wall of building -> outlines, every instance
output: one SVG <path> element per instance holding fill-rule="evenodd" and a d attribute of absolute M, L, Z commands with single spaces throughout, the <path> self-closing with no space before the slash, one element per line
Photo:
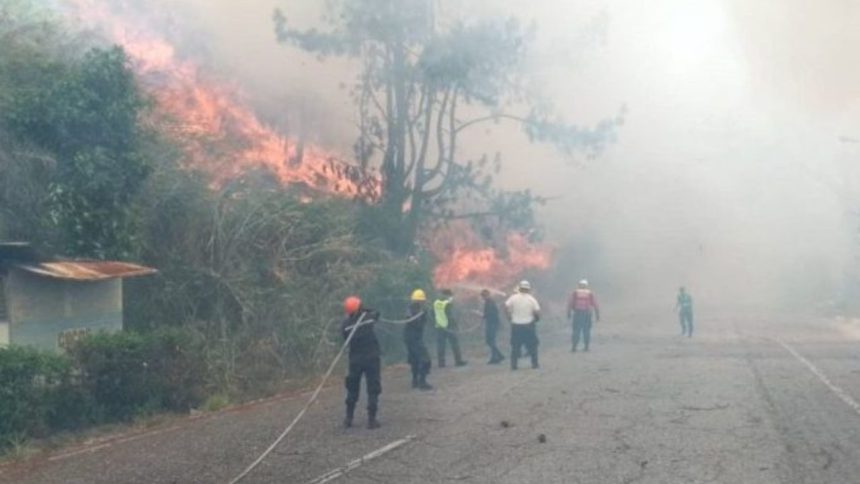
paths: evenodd
<path fill-rule="evenodd" d="M 0 347 L 8 346 L 9 342 L 9 325 L 6 298 L 6 292 L 5 288 L 6 282 L 6 278 L 4 273 L 0 272 Z"/>
<path fill-rule="evenodd" d="M 58 348 L 60 339 L 67 340 L 89 331 L 94 332 L 103 330 L 114 331 L 122 329 L 122 279 L 103 281 L 69 281 L 40 276 L 18 269 L 14 269 L 9 272 L 6 282 L 7 309 L 9 317 L 9 339 L 12 344 L 33 346 L 43 349 L 53 350 Z"/>

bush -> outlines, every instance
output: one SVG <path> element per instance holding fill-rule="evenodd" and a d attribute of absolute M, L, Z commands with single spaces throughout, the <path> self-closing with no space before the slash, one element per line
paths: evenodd
<path fill-rule="evenodd" d="M 206 380 L 199 349 L 190 333 L 176 329 L 163 329 L 150 333 L 119 332 L 95 334 L 80 341 L 71 349 L 69 354 L 80 372 L 80 384 L 83 390 L 93 398 L 96 421 L 103 422 L 122 420 L 127 421 L 139 415 L 165 410 L 174 411 L 186 411 L 200 402 L 204 396 L 203 385 Z"/>
<path fill-rule="evenodd" d="M 0 348 L 0 447 L 6 447 L 12 442 L 28 437 L 45 435 L 53 429 L 64 428 L 76 425 L 86 418 L 82 414 L 70 415 L 67 409 L 80 409 L 80 395 L 75 392 L 72 383 L 72 365 L 68 358 L 23 347 Z"/>

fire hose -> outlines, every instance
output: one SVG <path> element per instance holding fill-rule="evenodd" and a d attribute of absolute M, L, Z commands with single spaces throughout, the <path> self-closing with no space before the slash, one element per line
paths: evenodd
<path fill-rule="evenodd" d="M 283 440 L 303 417 L 312 404 L 315 402 L 326 382 L 331 375 L 335 367 L 345 351 L 359 327 L 375 322 L 373 321 L 364 322 L 364 318 L 367 313 L 362 313 L 357 322 L 352 326 L 347 328 L 350 332 L 340 349 L 328 368 L 322 379 L 305 405 L 292 421 L 264 452 L 241 473 L 228 482 L 231 484 L 235 484 L 241 481 L 261 463 Z M 389 320 L 380 318 L 378 321 L 389 324 L 405 324 L 414 321 L 424 315 L 423 311 L 416 315 L 404 320 Z"/>

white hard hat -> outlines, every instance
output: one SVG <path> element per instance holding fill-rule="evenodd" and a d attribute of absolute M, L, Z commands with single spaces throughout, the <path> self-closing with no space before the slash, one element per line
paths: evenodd
<path fill-rule="evenodd" d="M 587 286 L 589 284 L 587 279 L 583 279 L 579 281 L 579 284 L 582 285 Z"/>
<path fill-rule="evenodd" d="M 529 290 L 531 289 L 531 285 L 528 280 L 523 280 L 518 284 L 519 289 Z"/>

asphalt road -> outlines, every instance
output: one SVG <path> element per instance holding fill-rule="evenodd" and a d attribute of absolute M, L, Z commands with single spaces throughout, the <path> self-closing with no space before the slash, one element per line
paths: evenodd
<path fill-rule="evenodd" d="M 860 337 L 832 321 L 791 316 L 779 318 L 749 314 L 726 317 L 701 316 L 693 340 L 679 337 L 673 317 L 647 318 L 632 313 L 600 323 L 591 353 L 569 353 L 566 333 L 552 334 L 545 327 L 542 369 L 511 372 L 507 366 L 486 366 L 484 353 L 472 354 L 467 368 L 435 370 L 430 379 L 437 389 L 424 393 L 410 390 L 407 368 L 395 367 L 384 374 L 380 430 L 340 428 L 343 394 L 340 384 L 329 387 L 293 432 L 244 482 L 309 482 L 408 435 L 414 439 L 354 469 L 333 482 L 614 483 L 725 482 L 860 483 Z M 7 482 L 84 483 L 226 483 L 267 447 L 304 404 L 305 395 L 222 413 L 108 441 L 65 449 L 34 461 L 0 468 L 0 480 Z M 363 424 L 363 411 L 356 418 Z"/>

